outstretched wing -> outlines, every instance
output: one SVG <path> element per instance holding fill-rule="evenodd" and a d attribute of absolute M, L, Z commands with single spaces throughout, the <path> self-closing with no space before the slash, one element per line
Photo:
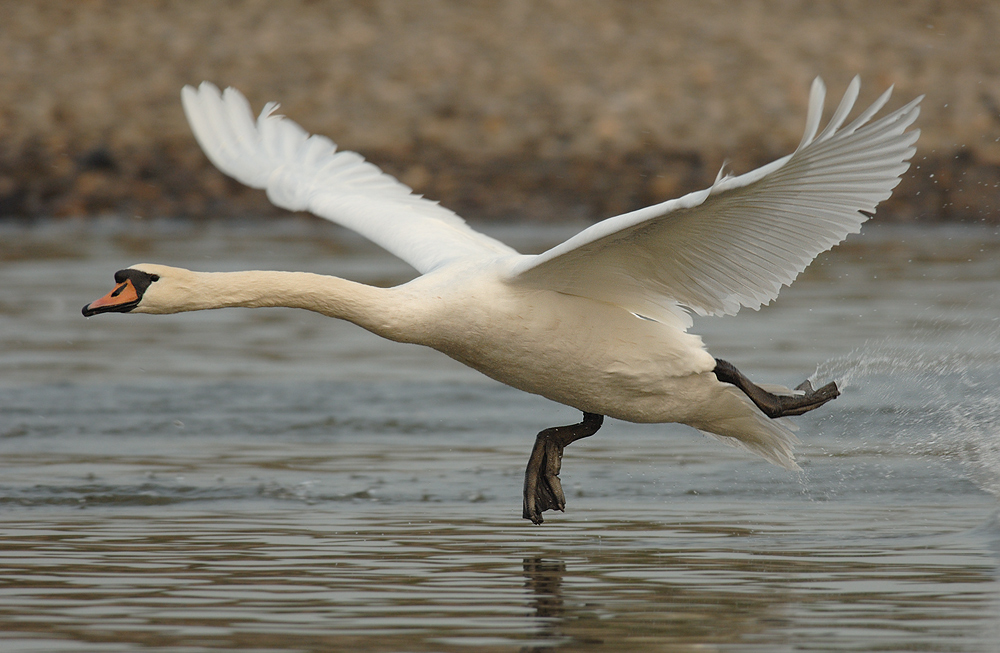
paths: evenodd
<path fill-rule="evenodd" d="M 909 165 L 920 130 L 906 131 L 918 116 L 921 97 L 875 122 L 868 122 L 889 99 L 891 88 L 849 125 L 841 129 L 858 96 L 859 80 L 855 77 L 827 127 L 817 136 L 826 91 L 820 79 L 813 82 L 805 132 L 796 152 L 749 173 L 734 177 L 720 177 L 711 188 L 673 200 L 604 220 L 542 254 L 525 258 L 509 273 L 508 283 L 548 289 L 608 302 L 648 318 L 690 325 L 690 317 L 679 306 L 687 307 L 700 315 L 735 314 L 742 305 L 756 309 L 775 298 L 815 257 L 857 231 L 880 201 L 887 199 Z"/>
<path fill-rule="evenodd" d="M 470 228 L 460 217 L 436 203 L 413 194 L 410 189 L 351 151 L 337 152 L 335 143 L 321 135 L 310 135 L 294 122 L 274 113 L 279 105 L 268 103 L 256 121 L 244 96 L 231 87 L 222 93 L 212 84 L 204 81 L 197 90 L 187 85 L 181 92 L 185 112 L 197 140 L 208 157 L 222 172 L 251 187 L 266 189 L 268 197 L 275 205 L 294 211 L 305 210 L 356 231 L 424 273 L 458 259 L 491 257 L 515 253 L 511 248 Z"/>

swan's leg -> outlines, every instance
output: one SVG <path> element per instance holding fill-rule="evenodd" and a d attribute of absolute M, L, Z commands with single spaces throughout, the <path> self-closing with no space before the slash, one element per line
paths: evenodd
<path fill-rule="evenodd" d="M 717 367 L 713 370 L 719 381 L 735 385 L 747 395 L 767 416 L 773 418 L 800 415 L 819 407 L 841 395 L 834 381 L 814 390 L 807 379 L 795 389 L 805 393 L 795 396 L 777 395 L 766 391 L 753 383 L 729 362 L 716 358 Z"/>
<path fill-rule="evenodd" d="M 575 441 L 596 434 L 603 422 L 603 415 L 585 412 L 582 423 L 545 429 L 537 434 L 535 443 L 525 473 L 523 504 L 523 517 L 537 524 L 543 523 L 542 512 L 552 509 L 563 511 L 565 507 L 565 497 L 558 477 L 564 448 Z"/>

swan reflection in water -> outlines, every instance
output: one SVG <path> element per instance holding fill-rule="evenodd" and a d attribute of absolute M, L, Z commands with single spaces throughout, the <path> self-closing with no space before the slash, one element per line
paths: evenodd
<path fill-rule="evenodd" d="M 537 524 L 546 510 L 566 508 L 559 475 L 564 447 L 597 432 L 606 416 L 638 423 L 681 422 L 788 469 L 798 469 L 793 455 L 794 435 L 780 418 L 812 411 L 840 394 L 834 382 L 814 390 L 808 380 L 794 390 L 754 384 L 732 364 L 709 355 L 699 336 L 689 333 L 691 311 L 700 315 L 733 315 L 743 307 L 757 309 L 773 300 L 816 256 L 855 232 L 895 187 L 914 153 L 919 98 L 879 119 L 871 120 L 889 99 L 891 89 L 844 127 L 860 91 L 856 77 L 825 128 L 819 131 L 826 89 L 820 80 L 813 82 L 804 134 L 795 152 L 740 177 L 720 173 L 711 188 L 604 220 L 540 255 L 525 255 L 473 229 L 451 211 L 417 195 L 352 152 L 339 152 L 328 138 L 308 134 L 268 104 L 255 122 L 246 99 L 232 88 L 222 93 L 210 83 L 182 90 L 183 105 L 198 142 L 218 169 L 251 187 L 264 189 L 277 207 L 308 211 L 358 232 L 413 266 L 421 276 L 394 288 L 381 288 L 306 272 L 257 271 L 206 273 L 146 263 L 119 270 L 111 293 L 83 307 L 86 316 L 112 312 L 161 314 L 228 307 L 293 307 L 352 322 L 387 339 L 429 346 L 503 383 L 581 410 L 582 422 L 540 431 L 525 471 L 522 516 Z"/>
<path fill-rule="evenodd" d="M 547 640 L 567 638 L 562 628 L 565 615 L 564 600 L 562 594 L 562 582 L 567 569 L 563 560 L 548 560 L 542 557 L 527 557 L 522 561 L 525 580 L 525 587 L 531 594 L 530 604 L 534 612 L 534 617 L 538 624 L 538 635 Z M 543 650 L 538 647 L 522 648 L 522 651 Z M 601 644 L 604 640 L 595 640 L 591 643 Z M 551 648 L 548 644 L 544 648 Z"/>

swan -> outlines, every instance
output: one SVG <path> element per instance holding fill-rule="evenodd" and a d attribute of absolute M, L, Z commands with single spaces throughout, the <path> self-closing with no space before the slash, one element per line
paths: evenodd
<path fill-rule="evenodd" d="M 116 272 L 114 290 L 83 308 L 85 317 L 112 312 L 162 314 L 229 307 L 297 307 L 354 323 L 386 339 L 429 346 L 498 381 L 583 411 L 582 422 L 538 432 L 525 473 L 522 516 L 540 525 L 543 511 L 566 509 L 559 475 L 564 447 L 599 431 L 605 416 L 637 423 L 680 422 L 792 470 L 798 469 L 792 449 L 797 441 L 784 417 L 807 413 L 840 395 L 835 382 L 814 390 L 808 380 L 793 391 L 753 383 L 729 362 L 714 358 L 690 328 L 691 314 L 724 316 L 771 302 L 817 256 L 858 231 L 907 171 L 920 130 L 912 129 L 923 96 L 872 122 L 891 95 L 891 87 L 847 126 L 843 126 L 859 95 L 860 81 L 855 76 L 825 128 L 819 132 L 826 88 L 818 77 L 812 84 L 804 133 L 793 153 L 738 177 L 721 172 L 710 188 L 600 221 L 540 255 L 525 255 L 471 228 L 453 212 L 417 194 L 352 151 L 338 152 L 334 143 L 275 113 L 279 105 L 269 102 L 255 121 L 246 98 L 231 87 L 222 92 L 209 82 L 182 90 L 182 104 L 196 139 L 212 163 L 229 176 L 265 192 L 274 205 L 293 211 L 307 211 L 356 231 L 410 264 L 420 275 L 397 287 L 381 288 L 308 272 L 258 271 L 207 273 L 154 264 L 138 264 Z"/>

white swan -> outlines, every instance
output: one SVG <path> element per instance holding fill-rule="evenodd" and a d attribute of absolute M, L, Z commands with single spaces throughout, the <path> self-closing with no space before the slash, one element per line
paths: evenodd
<path fill-rule="evenodd" d="M 541 524 L 543 510 L 565 508 L 558 475 L 563 446 L 597 431 L 605 415 L 633 422 L 680 422 L 754 452 L 779 465 L 795 470 L 792 432 L 773 417 L 802 414 L 839 395 L 834 383 L 814 391 L 806 382 L 795 393 L 770 392 L 751 383 L 730 364 L 711 357 L 698 336 L 688 333 L 690 310 L 700 315 L 729 315 L 770 302 L 818 255 L 857 231 L 881 200 L 888 198 L 909 164 L 920 131 L 907 129 L 918 116 L 920 98 L 871 123 L 872 117 L 889 99 L 891 88 L 849 125 L 843 125 L 858 96 L 859 80 L 855 77 L 826 128 L 818 134 L 826 89 L 819 78 L 812 85 L 805 132 L 795 152 L 743 176 L 720 176 L 710 189 L 604 220 L 542 254 L 528 256 L 471 229 L 451 211 L 421 197 L 352 152 L 341 152 L 324 136 L 310 136 L 268 104 L 255 122 L 246 99 L 232 87 L 223 93 L 209 83 L 182 89 L 183 106 L 198 141 L 216 167 L 247 185 L 265 190 L 274 204 L 292 210 L 305 210 L 355 230 L 412 265 L 422 275 L 395 288 L 377 288 L 337 278 L 299 272 L 204 273 L 152 264 L 138 264 L 115 274 L 116 289 L 83 309 L 86 316 L 107 312 L 168 313 L 226 307 L 293 306 L 348 320 L 385 338 L 429 346 L 499 381 L 584 411 L 582 423 L 539 432 L 525 476 L 524 517 Z"/>

